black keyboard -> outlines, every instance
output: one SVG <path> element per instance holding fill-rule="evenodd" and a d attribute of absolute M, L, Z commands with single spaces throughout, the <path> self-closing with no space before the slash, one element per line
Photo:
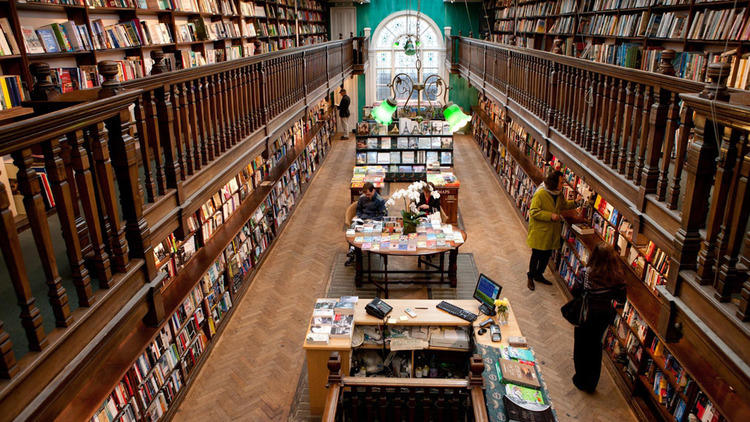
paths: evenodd
<path fill-rule="evenodd" d="M 477 315 L 459 307 L 445 301 L 441 301 L 436 307 L 448 313 L 463 319 L 467 321 L 472 322 L 477 319 Z"/>

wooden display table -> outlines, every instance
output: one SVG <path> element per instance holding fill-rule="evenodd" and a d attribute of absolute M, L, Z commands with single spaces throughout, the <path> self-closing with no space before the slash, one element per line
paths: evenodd
<path fill-rule="evenodd" d="M 478 335 L 478 324 L 485 321 L 488 317 L 479 313 L 479 302 L 475 300 L 448 300 L 453 304 L 478 315 L 477 320 L 471 323 L 435 308 L 441 300 L 406 300 L 393 299 L 385 301 L 394 308 L 388 316 L 387 325 L 404 326 L 466 326 L 473 325 L 472 334 L 476 343 L 493 347 L 508 346 L 507 339 L 512 336 L 522 336 L 511 307 L 508 312 L 508 321 L 506 325 L 500 325 L 502 336 L 502 342 L 492 342 L 490 337 L 489 330 L 483 335 Z M 328 372 L 327 363 L 332 352 L 338 352 L 342 363 L 342 373 L 348 375 L 350 368 L 352 348 L 350 339 L 332 338 L 328 344 L 309 344 L 305 342 L 303 346 L 306 352 L 311 415 L 322 415 L 327 393 L 326 386 Z M 383 325 L 383 321 L 367 314 L 364 307 L 373 299 L 360 298 L 354 308 L 354 326 L 372 326 Z M 404 309 L 408 307 L 414 309 L 417 314 L 416 318 L 408 317 Z M 402 320 L 403 315 L 406 319 Z"/>
<path fill-rule="evenodd" d="M 362 246 L 364 242 L 356 242 L 355 238 L 368 235 L 362 232 L 351 235 L 346 235 L 346 240 L 355 250 L 355 286 L 361 287 L 365 274 L 368 282 L 373 284 L 379 289 L 384 290 L 386 299 L 388 295 L 388 283 L 420 283 L 425 284 L 444 283 L 446 275 L 451 287 L 455 288 L 457 284 L 457 261 L 458 249 L 463 243 L 457 243 L 453 241 L 446 241 L 446 247 L 424 248 L 417 248 L 411 251 L 398 249 L 389 249 L 367 250 L 367 251 L 381 256 L 384 264 L 384 270 L 373 270 L 368 257 L 368 264 L 366 269 L 364 265 Z M 431 255 L 439 255 L 439 264 L 433 264 L 420 258 L 419 265 L 425 264 L 425 270 L 388 270 L 388 256 L 410 256 L 423 257 Z M 423 280 L 412 280 L 402 281 L 389 279 L 390 274 L 440 274 L 440 281 Z M 466 232 L 451 224 L 453 231 L 460 233 L 465 243 L 467 237 Z M 372 274 L 382 274 L 384 278 L 381 283 L 372 279 Z M 445 269 L 445 255 L 448 251 L 448 265 Z M 382 233 L 373 233 L 379 237 Z"/>

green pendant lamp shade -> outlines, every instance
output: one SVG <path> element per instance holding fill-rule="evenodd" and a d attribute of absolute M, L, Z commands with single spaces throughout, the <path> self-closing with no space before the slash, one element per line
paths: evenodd
<path fill-rule="evenodd" d="M 404 54 L 408 56 L 413 56 L 416 54 L 416 50 L 413 41 L 409 37 L 404 47 Z"/>
<path fill-rule="evenodd" d="M 450 103 L 443 109 L 443 114 L 446 121 L 450 126 L 451 132 L 455 132 L 459 130 L 465 126 L 471 120 L 471 116 L 468 115 L 463 112 L 458 105 Z"/>
<path fill-rule="evenodd" d="M 390 99 L 389 99 L 382 102 L 370 112 L 375 121 L 379 123 L 386 126 L 392 123 L 392 115 L 396 110 L 397 106 L 395 102 Z"/>

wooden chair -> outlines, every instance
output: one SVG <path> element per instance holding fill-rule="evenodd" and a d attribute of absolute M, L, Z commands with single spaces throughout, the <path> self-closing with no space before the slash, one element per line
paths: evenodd
<path fill-rule="evenodd" d="M 344 223 L 347 228 L 350 227 L 353 219 L 356 215 L 357 202 L 352 202 L 354 203 L 350 204 L 346 210 L 345 217 L 345 221 Z"/>

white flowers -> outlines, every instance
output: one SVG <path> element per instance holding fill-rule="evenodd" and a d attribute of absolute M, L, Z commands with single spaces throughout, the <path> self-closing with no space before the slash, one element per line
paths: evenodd
<path fill-rule="evenodd" d="M 436 199 L 439 199 L 440 197 L 440 195 L 438 191 L 434 190 L 432 191 L 431 192 L 431 196 Z"/>
<path fill-rule="evenodd" d="M 386 202 L 386 207 L 390 208 L 395 205 L 395 200 L 404 199 L 404 209 L 412 213 L 417 214 L 420 212 L 416 205 L 419 200 L 421 192 L 429 186 L 425 181 L 415 181 L 406 188 L 397 191 L 390 195 L 390 197 Z M 440 198 L 436 191 L 432 191 L 432 197 Z"/>

